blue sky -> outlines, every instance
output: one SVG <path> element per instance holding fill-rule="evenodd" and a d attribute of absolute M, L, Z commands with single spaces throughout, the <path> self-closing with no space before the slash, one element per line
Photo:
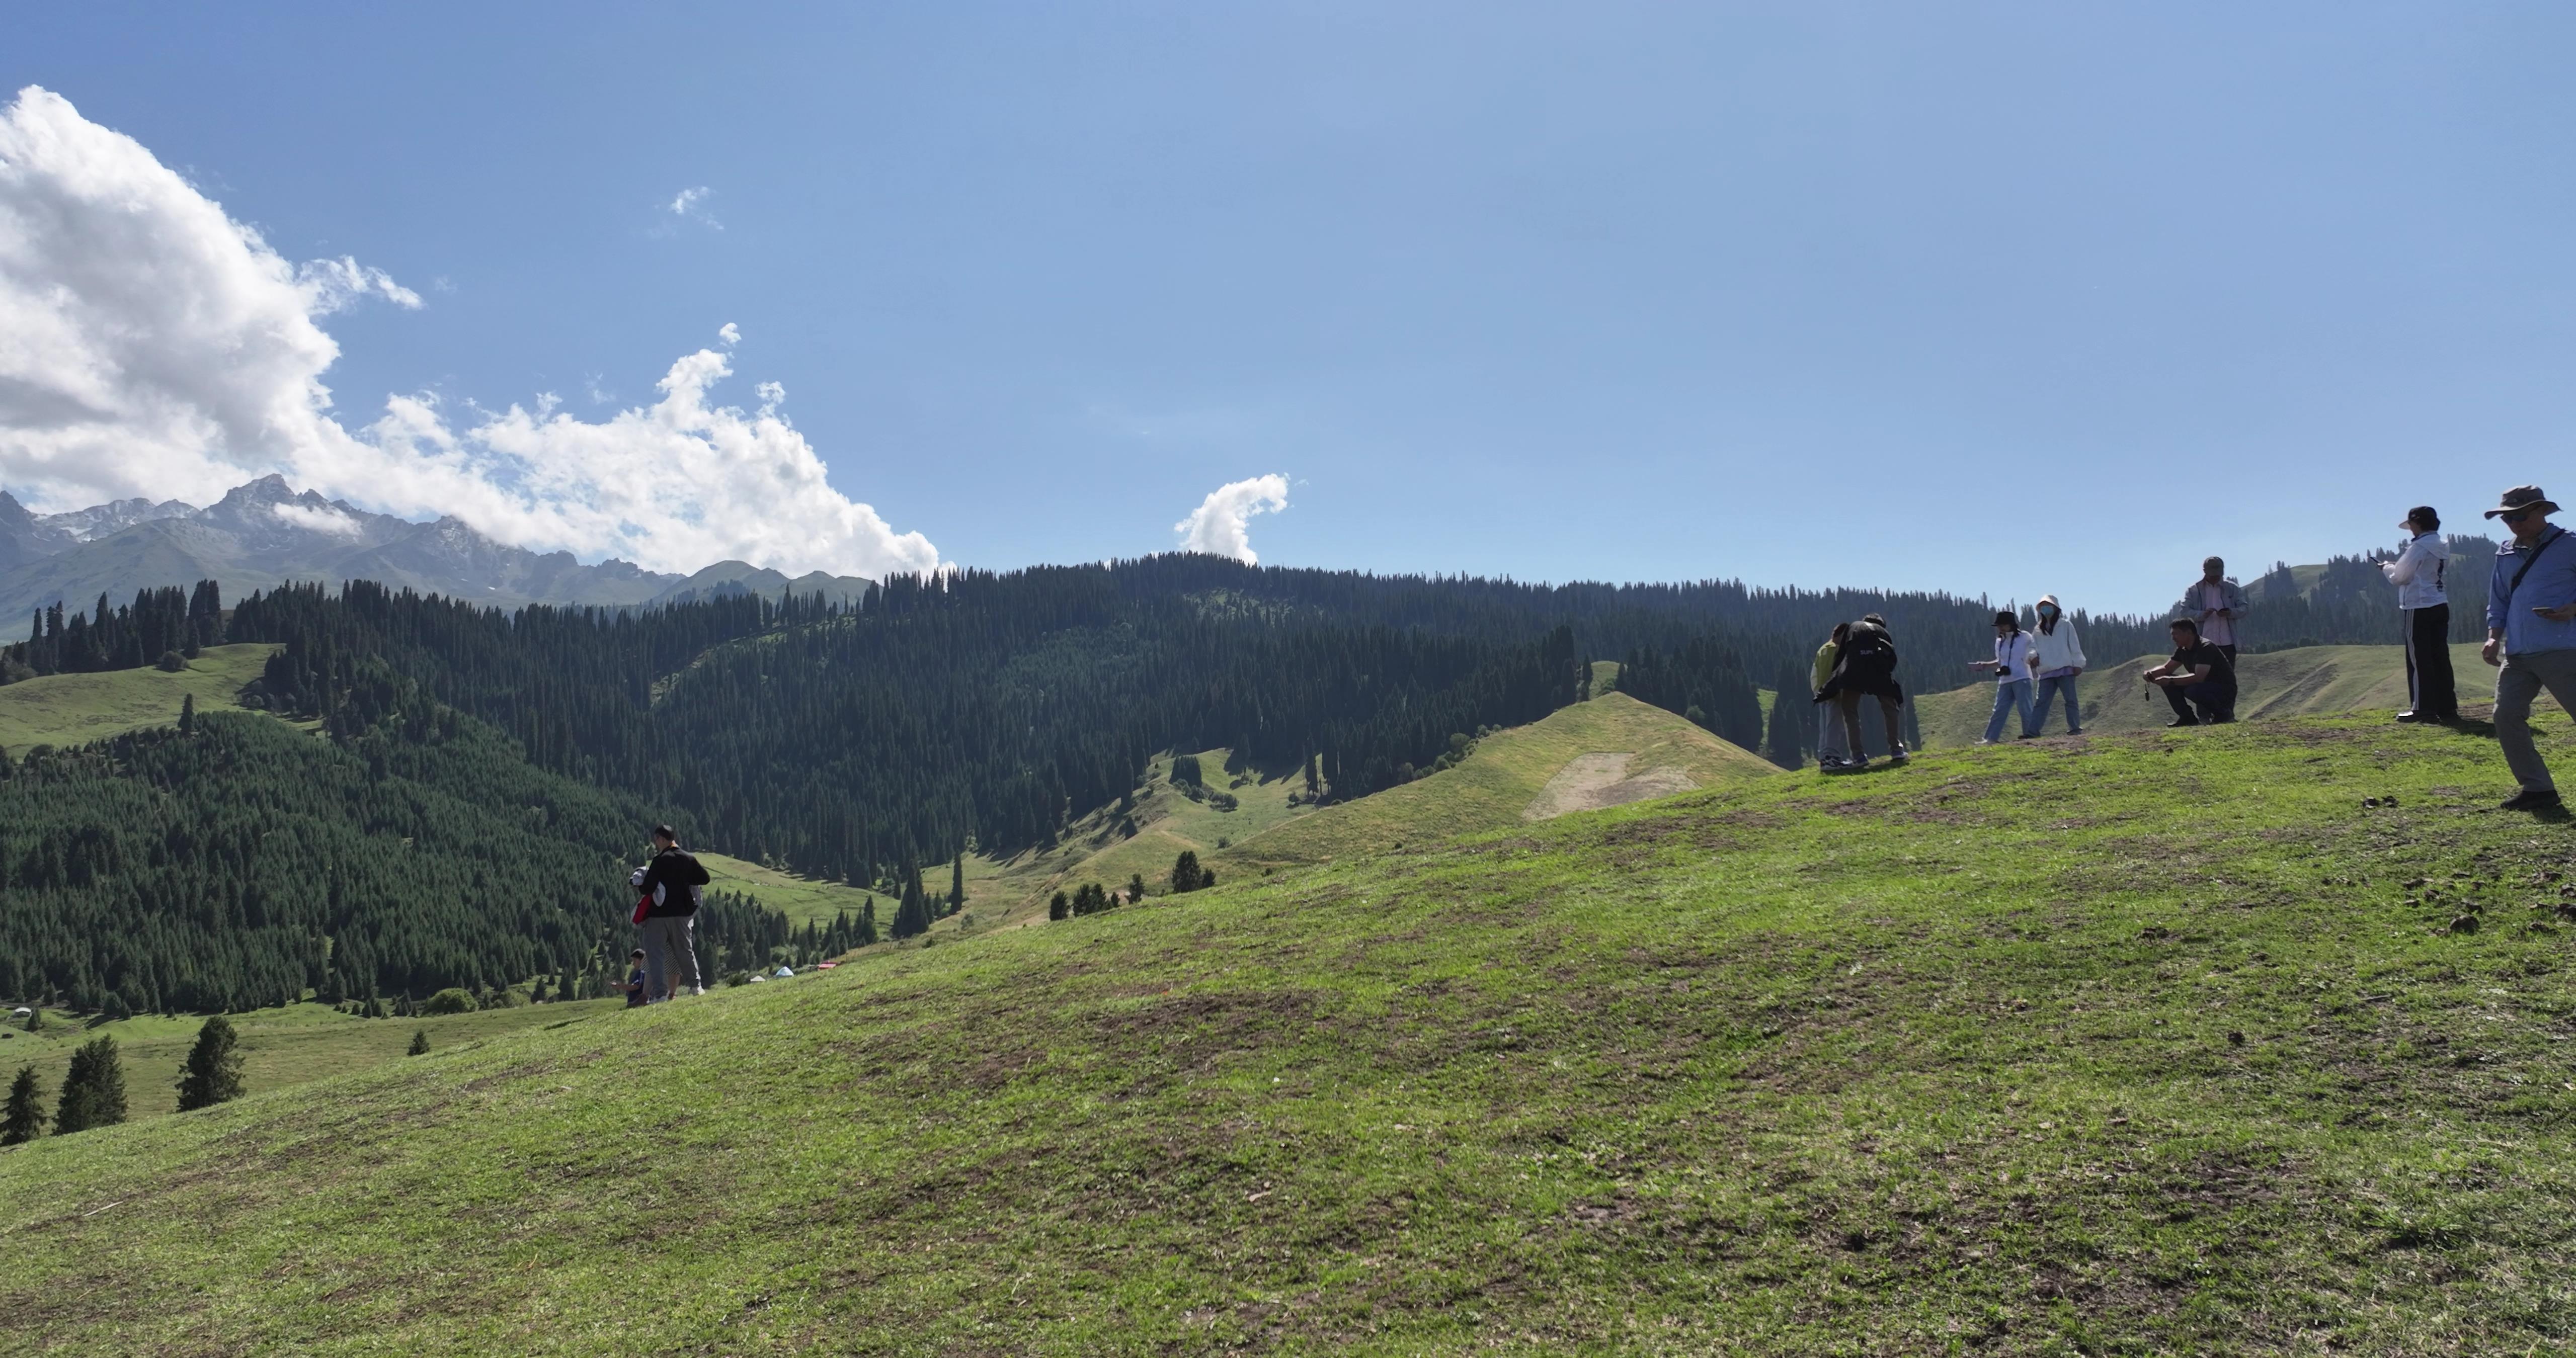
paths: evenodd
<path fill-rule="evenodd" d="M 2576 10 L 2546 5 L 945 5 L 831 8 L 507 5 L 18 8 L 0 52 L 0 86 L 41 85 L 146 147 L 292 260 L 351 254 L 419 293 L 421 308 L 354 307 L 323 322 L 344 352 L 324 377 L 353 425 L 408 391 L 497 409 L 550 391 L 586 420 L 647 401 L 671 361 L 739 325 L 725 401 L 772 381 L 839 489 L 963 565 L 1003 567 L 1168 549 L 1176 521 L 1221 483 L 1285 472 L 1291 508 L 1251 525 L 1265 563 L 1570 579 L 1743 578 L 1759 584 L 1883 584 L 2141 610 L 2166 603 L 2209 550 L 2247 569 L 2390 542 L 2401 510 L 2428 500 L 2465 528 L 2503 485 L 2570 475 Z"/>

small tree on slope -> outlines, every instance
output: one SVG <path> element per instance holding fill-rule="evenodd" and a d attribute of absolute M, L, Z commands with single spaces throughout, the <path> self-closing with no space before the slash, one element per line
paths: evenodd
<path fill-rule="evenodd" d="M 179 1112 L 213 1106 L 240 1097 L 243 1092 L 242 1063 L 236 1031 L 225 1017 L 218 1015 L 206 1020 L 187 1058 L 177 1083 Z"/>
<path fill-rule="evenodd" d="M 116 1042 L 111 1036 L 101 1036 L 78 1048 L 73 1055 L 56 1111 L 55 1132 L 60 1135 L 121 1123 L 126 1119 L 127 1105 L 124 1077 Z"/>
<path fill-rule="evenodd" d="M 42 1104 L 43 1091 L 32 1066 L 23 1066 L 11 1085 L 4 1114 L 0 1114 L 0 1146 L 22 1144 L 43 1134 L 44 1118 Z"/>

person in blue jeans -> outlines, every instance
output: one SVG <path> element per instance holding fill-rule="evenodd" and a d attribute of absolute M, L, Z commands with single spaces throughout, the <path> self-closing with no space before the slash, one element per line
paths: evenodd
<path fill-rule="evenodd" d="M 2036 606 L 2037 627 L 2029 635 L 2035 675 L 2034 700 L 2036 715 L 2029 725 L 2032 736 L 2044 729 L 2054 699 L 2063 696 L 2067 735 L 2082 734 L 2076 680 L 2087 664 L 2074 623 L 2066 617 L 2055 595 L 2044 595 Z"/>
<path fill-rule="evenodd" d="M 2030 638 L 2021 630 L 2016 613 L 2000 609 L 1994 614 L 1995 644 L 1994 659 L 1969 662 L 1971 669 L 1992 670 L 1998 678 L 1994 708 L 1981 745 L 1999 743 L 2009 714 L 2018 708 L 2024 739 L 2037 735 L 2033 715 L 2031 656 Z"/>

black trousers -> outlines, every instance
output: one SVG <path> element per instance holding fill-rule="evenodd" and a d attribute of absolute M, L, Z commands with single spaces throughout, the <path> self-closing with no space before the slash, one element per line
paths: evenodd
<path fill-rule="evenodd" d="M 2402 610 L 2405 618 L 2405 649 L 2411 710 L 2423 717 L 2445 721 L 2457 719 L 2458 711 L 2456 686 L 2448 640 L 2448 603 L 2419 608 Z"/>
<path fill-rule="evenodd" d="M 2205 682 L 2186 685 L 2161 685 L 2169 703 L 2178 717 L 2204 724 L 2219 724 L 2233 721 L 2236 689 Z M 2193 710 L 2195 703 L 2199 709 L 2197 715 Z"/>

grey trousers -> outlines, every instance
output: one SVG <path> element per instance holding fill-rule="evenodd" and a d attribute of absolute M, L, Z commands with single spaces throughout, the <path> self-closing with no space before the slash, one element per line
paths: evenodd
<path fill-rule="evenodd" d="M 694 916 L 655 916 L 647 919 L 642 926 L 642 945 L 646 950 L 645 983 L 647 1003 L 658 1002 L 670 997 L 674 983 L 687 987 L 686 993 L 693 993 L 704 986 L 693 944 Z"/>
<path fill-rule="evenodd" d="M 1838 704 L 1830 702 L 1815 703 L 1820 719 L 1819 762 L 1829 758 L 1848 761 L 1852 756 Z"/>
<path fill-rule="evenodd" d="M 2521 788 L 2528 791 L 2555 791 L 2549 770 L 2535 748 L 2528 722 L 2534 700 L 2544 688 L 2570 713 L 2576 713 L 2576 650 L 2564 649 L 2505 655 L 2497 676 L 2494 725 L 2506 763 Z"/>

